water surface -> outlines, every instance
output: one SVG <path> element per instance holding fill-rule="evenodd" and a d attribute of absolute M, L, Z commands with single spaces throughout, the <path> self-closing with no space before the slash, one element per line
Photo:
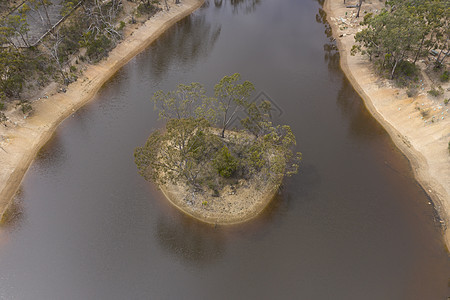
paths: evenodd
<path fill-rule="evenodd" d="M 215 0 L 176 25 L 144 52 L 135 58 L 105 85 L 95 100 L 65 121 L 39 155 L 26 177 L 17 200 L 18 215 L 0 234 L 0 299 L 11 299 L 393 299 L 447 299 L 450 266 L 433 210 L 426 195 L 413 178 L 407 161 L 392 144 L 387 134 L 368 113 L 362 102 L 340 70 L 338 55 L 319 3 L 311 0 Z M 201 82 L 210 87 L 223 76 L 239 72 L 277 105 L 276 119 L 291 126 L 298 140 L 298 150 L 303 152 L 304 160 L 299 174 L 287 180 L 283 190 L 262 216 L 244 225 L 214 228 L 186 217 L 168 204 L 152 184 L 146 182 L 137 174 L 132 155 L 135 147 L 142 144 L 153 129 L 161 126 L 148 98 L 159 89 L 169 90 L 179 83 Z"/>

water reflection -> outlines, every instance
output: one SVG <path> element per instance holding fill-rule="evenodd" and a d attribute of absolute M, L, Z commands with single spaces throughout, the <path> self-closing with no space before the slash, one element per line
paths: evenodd
<path fill-rule="evenodd" d="M 4 236 L 6 236 L 6 232 L 9 232 L 19 230 L 23 225 L 26 218 L 25 213 L 23 202 L 23 189 L 21 186 L 8 209 L 3 216 L 0 223 L 2 225 L 0 228 L 0 246 Z"/>
<path fill-rule="evenodd" d="M 348 117 L 350 121 L 350 134 L 355 137 L 360 138 L 374 138 L 372 137 L 383 135 L 385 131 L 383 129 L 364 107 L 364 103 L 359 96 L 354 90 L 347 78 L 343 75 L 340 66 L 340 56 L 336 41 L 332 36 L 332 29 L 327 20 L 327 15 L 321 6 L 316 15 L 316 22 L 323 24 L 325 29 L 324 32 L 328 39 L 328 41 L 323 45 L 324 53 L 324 60 L 327 64 L 329 72 L 332 73 L 334 78 L 340 78 L 341 82 L 341 86 L 339 90 L 336 102 L 344 116 Z M 323 5 L 323 1 L 318 0 L 319 4 Z"/>
<path fill-rule="evenodd" d="M 385 132 L 384 130 L 370 114 L 364 106 L 364 104 L 360 97 L 355 93 L 351 84 L 344 76 L 342 79 L 342 85 L 338 93 L 338 96 L 336 100 L 337 105 L 340 109 L 343 115 L 349 119 L 349 131 L 352 137 L 360 139 L 372 139 L 376 137 L 384 136 Z"/>
<path fill-rule="evenodd" d="M 262 2 L 261 0 L 230 0 L 230 2 L 232 9 L 233 14 L 237 14 L 241 13 L 248 14 L 254 12 L 256 9 Z M 220 8 L 225 5 L 223 0 L 214 0 L 214 3 L 215 7 Z"/>
<path fill-rule="evenodd" d="M 336 41 L 332 36 L 332 29 L 330 25 L 327 20 L 327 15 L 325 11 L 320 6 L 316 15 L 316 22 L 324 25 L 324 33 L 328 39 L 327 43 L 325 43 L 323 47 L 324 51 L 324 59 L 328 66 L 329 71 L 333 73 L 333 76 L 337 76 L 338 78 L 342 78 L 343 76 L 339 65 L 340 61 L 340 57 Z M 317 1 L 322 5 L 321 1 Z"/>
<path fill-rule="evenodd" d="M 41 148 L 36 157 L 35 162 L 36 166 L 38 170 L 51 168 L 55 169 L 60 167 L 67 159 L 67 155 L 64 149 L 64 144 L 59 134 L 53 134 L 49 141 Z M 48 171 L 44 172 L 48 174 Z"/>
<path fill-rule="evenodd" d="M 169 30 L 163 39 L 157 39 L 150 47 L 148 63 L 143 62 L 140 67 L 143 70 L 150 70 L 152 76 L 155 80 L 160 81 L 173 64 L 178 67 L 188 65 L 194 65 L 199 58 L 207 57 L 207 53 L 211 52 L 221 32 L 221 25 L 211 23 L 206 17 L 205 12 L 201 9 L 198 13 L 194 13 L 180 21 Z"/>
<path fill-rule="evenodd" d="M 156 228 L 156 237 L 162 247 L 170 253 L 182 261 L 190 263 L 196 266 L 202 266 L 218 259 L 223 256 L 225 249 L 225 237 L 222 230 L 211 225 L 203 224 L 187 216 L 180 215 L 180 217 L 172 219 L 161 217 L 158 220 Z"/>

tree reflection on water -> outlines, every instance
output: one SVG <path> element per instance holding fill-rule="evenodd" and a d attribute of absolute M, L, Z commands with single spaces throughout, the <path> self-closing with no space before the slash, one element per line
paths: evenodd
<path fill-rule="evenodd" d="M 162 247 L 169 253 L 173 254 L 183 261 L 199 266 L 210 263 L 222 257 L 225 249 L 225 237 L 222 230 L 211 225 L 203 224 L 186 216 L 182 216 L 178 218 L 169 218 L 159 217 L 157 225 L 157 239 Z"/>
<path fill-rule="evenodd" d="M 221 32 L 221 25 L 216 23 L 212 24 L 206 17 L 205 13 L 201 10 L 197 13 L 192 14 L 180 21 L 175 25 L 163 36 L 155 41 L 150 47 L 149 55 L 150 59 L 148 64 L 144 63 L 141 67 L 147 68 L 155 79 L 160 79 L 170 70 L 172 66 L 194 65 L 198 59 L 205 57 L 211 52 Z"/>
<path fill-rule="evenodd" d="M 253 12 L 256 10 L 257 6 L 261 4 L 263 2 L 260 0 L 230 0 L 230 4 L 232 8 L 232 13 L 237 14 L 241 13 L 248 14 Z M 214 4 L 216 8 L 226 7 L 226 5 L 227 1 L 226 0 L 224 5 L 224 0 L 214 0 Z"/>

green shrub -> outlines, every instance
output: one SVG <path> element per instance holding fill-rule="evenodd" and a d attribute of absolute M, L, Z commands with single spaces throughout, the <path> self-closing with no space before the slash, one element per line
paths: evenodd
<path fill-rule="evenodd" d="M 438 96 L 443 94 L 443 90 L 442 87 L 437 88 L 433 87 L 432 89 L 427 92 L 429 94 L 435 97 L 439 97 Z"/>
<path fill-rule="evenodd" d="M 32 111 L 32 106 L 29 102 L 25 101 L 24 101 L 20 103 L 21 108 L 20 108 L 23 114 L 25 114 Z"/>
<path fill-rule="evenodd" d="M 2 112 L 0 112 L 0 123 L 3 123 L 7 121 L 8 119 L 4 113 Z"/>
<path fill-rule="evenodd" d="M 398 66 L 396 72 L 398 72 L 398 74 L 403 75 L 410 77 L 414 76 L 412 75 L 417 75 L 419 69 L 417 66 L 410 62 L 406 61 L 402 61 Z"/>
<path fill-rule="evenodd" d="M 118 27 L 118 31 L 122 31 L 124 29 L 125 25 L 126 25 L 124 21 L 120 21 L 120 26 Z"/>
<path fill-rule="evenodd" d="M 236 158 L 230 153 L 229 149 L 225 146 L 224 145 L 222 149 L 218 151 L 217 155 L 214 160 L 213 163 L 219 175 L 225 178 L 228 178 L 232 176 L 236 170 L 238 165 L 238 162 Z"/>
<path fill-rule="evenodd" d="M 112 46 L 112 41 L 103 34 L 88 42 L 87 45 L 86 55 L 94 62 L 98 61 L 105 56 Z"/>
<path fill-rule="evenodd" d="M 448 71 L 444 71 L 442 75 L 440 76 L 440 80 L 443 82 L 445 82 L 449 81 L 450 77 L 450 73 Z"/>
<path fill-rule="evenodd" d="M 6 107 L 4 102 L 0 102 L 0 111 L 3 111 L 5 108 Z"/>

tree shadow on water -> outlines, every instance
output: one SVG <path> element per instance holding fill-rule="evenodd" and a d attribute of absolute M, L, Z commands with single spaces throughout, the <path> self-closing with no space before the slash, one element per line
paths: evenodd
<path fill-rule="evenodd" d="M 349 119 L 349 132 L 352 137 L 365 140 L 369 139 L 372 140 L 375 138 L 381 137 L 386 134 L 385 130 L 382 127 L 371 115 L 366 108 L 363 101 L 353 88 L 350 82 L 344 76 L 342 79 L 342 84 L 337 96 L 336 102 L 343 115 Z"/>
<path fill-rule="evenodd" d="M 253 13 L 256 9 L 262 2 L 261 0 L 230 0 L 229 2 L 225 0 L 214 0 L 214 4 L 216 8 L 219 8 L 226 7 L 228 3 L 232 6 L 231 7 L 233 14 L 241 14 L 239 13 L 248 14 Z"/>
<path fill-rule="evenodd" d="M 222 230 L 218 230 L 215 226 L 201 223 L 185 215 L 180 215 L 180 217 L 173 218 L 159 217 L 156 228 L 156 236 L 159 243 L 167 252 L 175 256 L 182 261 L 196 266 L 200 267 L 213 262 L 221 258 L 225 250 L 225 237 Z"/>
<path fill-rule="evenodd" d="M 192 14 L 180 21 L 154 42 L 149 49 L 149 55 L 145 55 L 145 61 L 141 61 L 138 65 L 150 71 L 152 76 L 156 79 L 161 80 L 172 67 L 176 67 L 193 65 L 201 58 L 205 58 L 212 50 L 221 32 L 221 24 L 212 24 L 206 17 L 205 13 L 201 11 L 200 12 Z"/>
<path fill-rule="evenodd" d="M 18 191 L 14 197 L 11 203 L 3 215 L 0 221 L 0 231 L 16 231 L 20 229 L 24 223 L 26 217 L 23 202 L 23 189 L 21 186 Z"/>

